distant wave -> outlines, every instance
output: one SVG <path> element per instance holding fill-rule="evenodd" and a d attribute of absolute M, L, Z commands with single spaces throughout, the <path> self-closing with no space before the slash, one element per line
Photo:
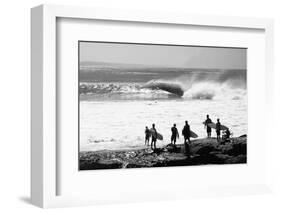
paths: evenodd
<path fill-rule="evenodd" d="M 80 87 L 79 90 L 80 94 L 114 94 L 112 93 L 121 94 L 125 94 L 144 93 L 148 93 L 151 91 L 150 90 L 142 88 L 142 86 L 141 84 L 133 83 L 80 83 Z"/>
<path fill-rule="evenodd" d="M 117 97 L 117 95 L 135 98 L 137 97 L 142 98 L 150 97 L 155 99 L 160 98 L 172 98 L 178 97 L 192 99 L 200 99 L 211 100 L 215 98 L 220 99 L 228 98 L 229 99 L 238 100 L 246 95 L 246 79 L 245 72 L 234 70 L 227 71 L 207 72 L 201 72 L 189 74 L 185 74 L 175 78 L 165 79 L 157 79 L 151 80 L 145 83 L 130 83 L 126 82 L 120 83 L 121 82 L 111 83 L 80 83 L 80 89 L 79 87 L 80 94 L 92 94 L 103 97 L 108 96 Z"/>

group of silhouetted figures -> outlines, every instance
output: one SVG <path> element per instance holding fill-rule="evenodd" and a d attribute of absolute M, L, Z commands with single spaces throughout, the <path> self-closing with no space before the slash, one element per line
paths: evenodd
<path fill-rule="evenodd" d="M 152 124 L 152 128 L 150 130 L 146 125 L 145 132 L 145 145 L 149 145 L 149 141 L 151 137 L 151 149 L 154 150 L 156 149 L 156 143 L 159 136 L 156 129 L 155 124 Z M 220 119 L 217 119 L 217 124 L 216 122 L 215 127 L 217 142 L 221 142 L 224 143 L 230 139 L 230 135 L 231 135 L 229 128 L 225 128 L 227 129 L 223 131 L 223 134 L 221 138 L 221 131 L 222 133 Z M 191 134 L 190 126 L 188 122 L 189 121 L 185 121 L 185 124 L 182 130 L 182 134 L 184 139 L 185 151 L 187 154 L 189 151 L 189 146 L 191 142 L 190 140 Z M 178 140 L 179 138 L 179 133 L 175 123 L 171 128 L 171 145 L 176 145 L 177 138 Z M 206 119 L 203 123 L 205 128 L 206 128 L 207 134 L 207 138 L 211 138 L 212 128 L 207 124 L 209 124 L 213 123 L 209 116 L 207 114 Z"/>
<path fill-rule="evenodd" d="M 230 137 L 231 134 L 229 128 L 226 128 L 223 132 L 222 138 L 221 135 L 221 128 L 222 130 L 220 120 L 218 117 L 217 122 L 215 127 L 217 138 L 217 142 L 221 142 L 221 138 L 223 142 L 228 141 Z M 212 123 L 212 121 L 209 117 L 209 115 L 207 115 L 206 118 L 207 119 L 203 122 L 207 131 L 207 137 L 210 138 L 211 136 L 212 129 L 208 124 Z"/>

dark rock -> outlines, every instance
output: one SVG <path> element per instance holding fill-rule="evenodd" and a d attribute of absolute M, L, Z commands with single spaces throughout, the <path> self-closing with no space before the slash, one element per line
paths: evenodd
<path fill-rule="evenodd" d="M 181 147 L 179 147 L 173 144 L 169 144 L 166 146 L 166 150 L 169 152 L 172 152 L 177 153 L 181 152 Z"/>
<path fill-rule="evenodd" d="M 158 163 L 154 166 L 179 166 L 190 165 L 189 158 L 183 154 L 177 154 L 176 153 L 169 155 L 165 156 L 165 160 L 164 161 L 156 162 Z"/>
<path fill-rule="evenodd" d="M 164 149 L 162 148 L 157 148 L 152 151 L 157 154 L 162 154 L 160 153 L 164 152 Z"/>
<path fill-rule="evenodd" d="M 197 154 L 201 156 L 202 155 L 209 155 L 209 153 L 218 150 L 212 145 L 208 145 L 200 147 L 196 152 L 195 150 L 195 154 Z"/>
<path fill-rule="evenodd" d="M 234 156 L 237 156 L 241 154 L 246 155 L 247 153 L 247 147 L 246 143 L 242 142 L 237 142 L 239 143 L 233 143 L 231 147 L 227 150 L 225 152 L 226 154 Z"/>
<path fill-rule="evenodd" d="M 103 159 L 96 162 L 90 161 L 86 161 L 80 160 L 80 170 L 85 170 L 102 169 L 113 169 L 122 168 L 122 162 L 121 162 L 114 160 Z"/>
<path fill-rule="evenodd" d="M 146 163 L 142 163 L 134 162 L 136 163 L 131 163 L 125 164 L 127 165 L 122 168 L 139 168 L 148 167 L 152 167 L 152 165 L 148 166 L 150 165 Z"/>
<path fill-rule="evenodd" d="M 217 164 L 222 163 L 220 159 L 215 155 L 207 154 L 203 154 L 205 155 L 197 155 L 197 157 L 193 159 L 195 160 L 197 165 L 200 164 Z"/>
<path fill-rule="evenodd" d="M 246 155 L 237 155 L 239 156 L 235 156 L 230 158 L 225 161 L 225 163 L 230 164 L 236 164 L 243 163 L 247 163 L 247 159 Z"/>
<path fill-rule="evenodd" d="M 106 169 L 129 168 L 154 167 L 173 166 L 199 165 L 208 164 L 224 164 L 247 163 L 246 153 L 247 155 L 247 140 L 246 136 L 241 138 L 231 138 L 232 143 L 218 144 L 215 138 L 208 138 L 193 140 L 189 146 L 189 150 L 188 154 L 185 154 L 185 148 L 184 144 L 180 144 L 176 145 L 170 144 L 163 148 L 158 148 L 152 151 L 150 148 L 114 151 L 106 150 L 95 152 L 82 152 L 79 154 L 80 164 L 80 170 Z"/>
<path fill-rule="evenodd" d="M 221 151 L 213 151 L 208 154 L 213 155 L 221 154 Z"/>
<path fill-rule="evenodd" d="M 230 156 L 228 155 L 224 155 L 226 154 L 218 153 L 220 154 L 215 154 L 214 157 L 214 163 L 220 164 L 224 164 L 225 163 L 227 159 L 229 159 Z"/>

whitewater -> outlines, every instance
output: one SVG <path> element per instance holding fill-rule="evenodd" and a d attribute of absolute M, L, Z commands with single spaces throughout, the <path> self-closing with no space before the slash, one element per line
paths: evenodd
<path fill-rule="evenodd" d="M 198 134 L 199 138 L 206 138 L 206 130 L 202 122 L 205 120 L 208 113 L 213 122 L 219 117 L 222 124 L 229 127 L 234 137 L 247 134 L 247 101 L 246 70 L 177 70 L 171 74 L 171 70 L 155 69 L 135 70 L 115 69 L 107 73 L 87 68 L 83 73 L 87 78 L 82 75 L 79 87 L 80 110 L 79 114 L 80 130 L 80 136 L 79 140 L 80 146 L 80 151 L 89 151 L 130 149 L 144 147 L 144 130 L 146 126 L 151 127 L 152 123 L 155 123 L 157 131 L 163 135 L 164 140 L 156 142 L 159 147 L 167 145 L 170 141 L 171 131 L 171 127 L 175 123 L 180 133 L 184 125 L 185 120 L 188 120 L 192 131 Z M 181 136 L 178 143 L 183 143 L 183 139 Z M 214 130 L 211 136 L 215 136 Z M 101 72 L 106 74 L 101 76 Z"/>

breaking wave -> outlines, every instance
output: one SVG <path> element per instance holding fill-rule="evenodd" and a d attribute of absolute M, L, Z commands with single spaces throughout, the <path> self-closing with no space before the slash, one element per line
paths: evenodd
<path fill-rule="evenodd" d="M 179 77 L 171 79 L 158 79 L 149 81 L 145 83 L 104 83 L 80 83 L 80 89 L 79 87 L 80 94 L 90 94 L 103 97 L 107 96 L 120 95 L 118 96 L 126 95 L 126 97 L 139 97 L 143 98 L 147 97 L 154 98 L 182 98 L 206 100 L 219 99 L 228 99 L 237 100 L 243 98 L 246 94 L 246 71 L 236 70 L 227 71 L 211 72 L 202 72 L 179 76 Z"/>
<path fill-rule="evenodd" d="M 183 96 L 185 91 L 184 90 L 181 85 L 175 82 L 156 81 L 155 81 L 151 81 L 147 83 L 141 88 L 146 88 L 154 90 L 160 90 L 168 92 L 176 95 L 180 97 Z"/>

